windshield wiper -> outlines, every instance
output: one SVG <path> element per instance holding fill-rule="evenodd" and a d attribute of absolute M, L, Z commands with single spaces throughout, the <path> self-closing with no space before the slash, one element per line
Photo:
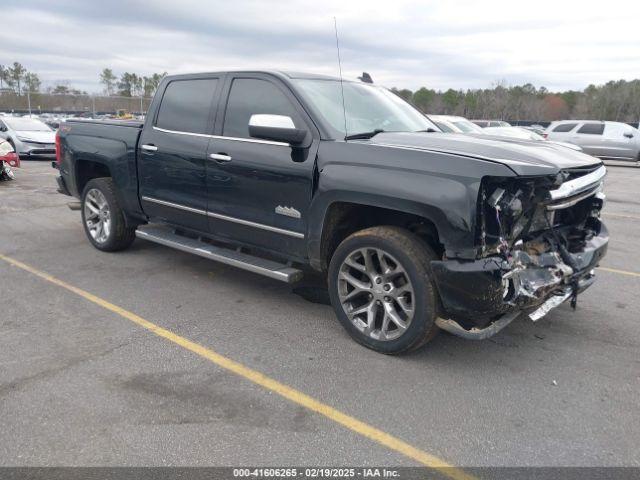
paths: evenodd
<path fill-rule="evenodd" d="M 432 128 L 429 128 L 425 130 L 419 130 L 413 132 L 415 133 L 438 133 L 438 131 Z"/>
<path fill-rule="evenodd" d="M 368 132 L 364 132 L 345 136 L 345 140 L 367 139 L 369 139 L 380 133 L 382 133 L 385 131 L 382 129 L 375 129 L 375 130 Z"/>

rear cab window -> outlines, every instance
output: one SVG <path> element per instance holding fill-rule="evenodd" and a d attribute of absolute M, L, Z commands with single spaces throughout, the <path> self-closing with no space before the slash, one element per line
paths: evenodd
<path fill-rule="evenodd" d="M 209 133 L 209 128 L 211 109 L 211 105 L 214 99 L 218 79 L 214 78 L 207 79 L 188 79 L 171 81 L 167 86 L 163 95 L 156 119 L 155 126 L 162 129 L 180 132 L 203 134 Z"/>
<path fill-rule="evenodd" d="M 604 130 L 604 123 L 585 123 L 578 129 L 577 133 L 581 134 L 596 135 L 602 135 Z"/>

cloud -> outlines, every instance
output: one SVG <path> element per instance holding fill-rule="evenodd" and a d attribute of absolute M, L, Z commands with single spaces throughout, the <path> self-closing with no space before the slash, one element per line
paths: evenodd
<path fill-rule="evenodd" d="M 19 61 L 32 71 L 38 72 L 46 85 L 63 79 L 84 90 L 99 91 L 98 74 L 106 66 L 118 73 L 129 71 L 145 74 L 164 71 L 175 73 L 243 68 L 269 68 L 337 74 L 333 15 L 338 19 L 344 75 L 352 78 L 364 71 L 370 72 L 377 83 L 414 89 L 424 85 L 431 88 L 484 88 L 499 80 L 512 84 L 531 83 L 551 89 L 583 88 L 589 84 L 640 76 L 640 39 L 636 26 L 640 11 L 640 2 L 610 2 L 606 5 L 542 0 L 532 3 L 499 0 L 473 1 L 438 1 L 401 0 L 396 2 L 327 0 L 321 2 L 306 0 L 271 2 L 252 0 L 217 1 L 197 0 L 115 0 L 99 2 L 80 0 L 3 0 L 3 18 L 8 19 L 0 31 L 0 64 Z"/>

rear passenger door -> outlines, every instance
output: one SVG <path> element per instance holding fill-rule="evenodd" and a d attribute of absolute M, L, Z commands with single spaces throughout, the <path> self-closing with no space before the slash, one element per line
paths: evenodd
<path fill-rule="evenodd" d="M 637 139 L 635 137 L 636 133 L 634 129 L 628 125 L 621 123 L 606 123 L 603 135 L 603 147 L 604 155 L 611 158 L 631 159 L 636 160 L 635 147 Z"/>
<path fill-rule="evenodd" d="M 605 150 L 603 147 L 603 142 L 604 122 L 585 122 L 576 130 L 570 141 L 575 144 L 581 147 L 585 153 L 599 157 L 606 155 Z"/>
<path fill-rule="evenodd" d="M 205 232 L 208 228 L 207 215 L 206 154 L 214 123 L 221 78 L 217 76 L 209 77 L 189 76 L 172 80 L 167 84 L 154 117 L 148 118 L 139 141 L 138 162 L 141 202 L 145 213 L 151 217 L 176 225 Z"/>
<path fill-rule="evenodd" d="M 305 235 L 307 212 L 311 200 L 314 168 L 319 136 L 312 122 L 290 90 L 282 81 L 269 75 L 256 73 L 229 75 L 223 96 L 227 101 L 221 109 L 215 135 L 210 144 L 207 170 L 210 228 L 215 235 L 292 256 L 302 257 L 306 255 Z M 282 115 L 291 119 L 295 127 L 307 131 L 307 138 L 300 147 L 285 143 L 252 138 L 249 134 L 249 120 L 253 114 Z"/>

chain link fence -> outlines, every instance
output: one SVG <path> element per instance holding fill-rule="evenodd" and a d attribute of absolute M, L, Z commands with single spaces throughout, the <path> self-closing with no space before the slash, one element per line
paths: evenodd
<path fill-rule="evenodd" d="M 0 112 L 15 113 L 27 113 L 38 114 L 42 113 L 75 114 L 87 113 L 94 114 L 113 114 L 123 110 L 134 115 L 143 114 L 148 110 L 152 97 L 136 97 L 87 95 L 33 93 L 18 95 L 13 92 L 0 92 Z"/>

